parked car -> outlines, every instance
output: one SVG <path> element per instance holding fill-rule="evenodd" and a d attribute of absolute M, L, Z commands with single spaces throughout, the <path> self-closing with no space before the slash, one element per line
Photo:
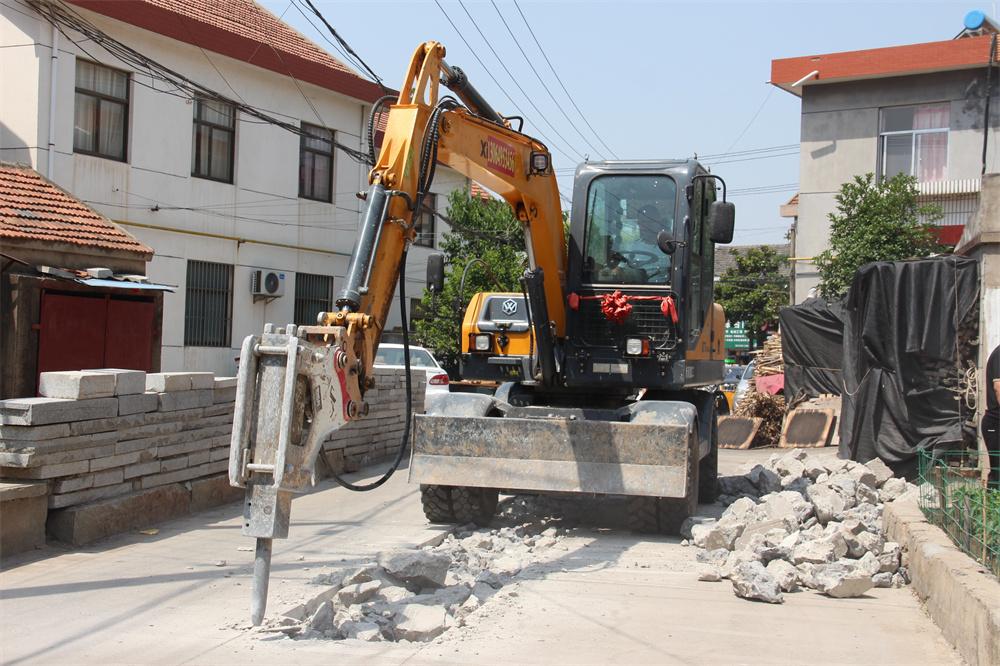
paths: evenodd
<path fill-rule="evenodd" d="M 426 391 L 424 405 L 414 405 L 415 409 L 425 411 L 432 398 L 440 394 L 449 392 L 449 376 L 428 349 L 419 346 L 409 345 L 411 371 L 415 377 L 420 372 L 424 372 L 426 376 Z M 393 369 L 405 369 L 403 344 L 381 343 L 378 349 L 375 360 L 375 366 Z"/>
<path fill-rule="evenodd" d="M 749 381 L 754 377 L 755 361 L 751 361 L 745 370 L 737 386 L 733 397 L 732 406 L 733 412 L 735 412 L 740 401 L 746 394 L 749 388 Z"/>
<path fill-rule="evenodd" d="M 723 386 L 730 385 L 735 387 L 741 379 L 747 367 L 746 365 L 725 365 L 725 373 L 723 381 Z"/>

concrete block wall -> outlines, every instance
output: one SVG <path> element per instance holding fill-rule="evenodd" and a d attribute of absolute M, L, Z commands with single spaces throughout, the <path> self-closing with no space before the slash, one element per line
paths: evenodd
<path fill-rule="evenodd" d="M 369 416 L 359 421 L 352 421 L 331 436 L 324 445 L 324 451 L 337 453 L 343 456 L 343 471 L 354 471 L 368 464 L 394 458 L 398 453 L 402 440 L 406 418 L 406 385 L 405 372 L 401 370 L 374 368 L 375 387 L 367 392 L 364 397 L 370 406 Z M 426 385 L 424 372 L 413 372 L 412 389 L 412 404 L 415 412 L 423 409 Z"/>
<path fill-rule="evenodd" d="M 39 384 L 43 397 L 0 401 L 0 484 L 32 482 L 45 484 L 48 533 L 61 540 L 79 544 L 242 498 L 244 490 L 228 486 L 228 461 L 236 392 L 236 378 L 216 378 L 212 373 L 184 372 L 147 374 L 140 371 L 112 370 L 42 373 Z M 369 418 L 348 424 L 324 446 L 343 460 L 341 467 L 350 471 L 397 454 L 405 421 L 405 380 L 402 370 L 375 370 L 376 387 L 365 394 L 371 406 Z M 414 382 L 413 404 L 423 405 L 424 379 Z"/>

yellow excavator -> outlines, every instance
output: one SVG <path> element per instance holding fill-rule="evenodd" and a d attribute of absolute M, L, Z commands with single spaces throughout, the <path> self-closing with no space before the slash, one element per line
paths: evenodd
<path fill-rule="evenodd" d="M 292 496 L 309 486 L 322 443 L 340 426 L 369 414 L 364 394 L 374 386 L 373 362 L 407 250 L 415 235 L 415 214 L 429 190 L 437 162 L 447 165 L 507 200 L 524 229 L 528 264 L 518 292 L 476 294 L 460 326 L 462 379 L 502 382 L 495 394 L 453 393 L 436 396 L 424 414 L 413 415 L 409 480 L 420 485 L 424 512 L 430 521 L 486 524 L 493 517 L 499 492 L 600 494 L 626 496 L 629 525 L 637 531 L 675 533 L 700 500 L 714 501 L 717 465 L 715 394 L 702 388 L 722 383 L 725 315 L 712 300 L 714 244 L 732 242 L 735 207 L 725 200 L 725 183 L 695 160 L 589 161 L 576 168 L 568 243 L 549 149 L 513 127 L 517 119 L 503 117 L 486 102 L 461 70 L 446 63 L 444 46 L 430 41 L 416 49 L 397 100 L 389 108 L 384 139 L 370 176 L 358 235 L 335 312 L 321 313 L 315 326 L 268 327 L 245 340 L 241 355 L 229 471 L 231 484 L 246 488 L 243 533 L 257 539 L 251 614 L 255 626 L 264 618 L 272 539 L 287 538 Z M 429 283 L 441 285 L 441 259 L 429 273 Z"/>

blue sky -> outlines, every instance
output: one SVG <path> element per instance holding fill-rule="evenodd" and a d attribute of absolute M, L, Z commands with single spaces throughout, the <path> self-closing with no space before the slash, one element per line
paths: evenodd
<path fill-rule="evenodd" d="M 995 17 L 993 3 L 955 2 L 738 2 L 467 0 L 356 1 L 312 0 L 330 24 L 389 87 L 400 87 L 411 55 L 419 44 L 432 40 L 445 44 L 449 64 L 460 66 L 498 112 L 525 117 L 525 131 L 549 145 L 562 191 L 569 196 L 573 171 L 583 156 L 648 159 L 699 156 L 725 179 L 737 208 L 736 244 L 782 243 L 790 221 L 779 216 L 779 207 L 796 193 L 798 164 L 799 129 L 800 99 L 767 84 L 773 59 L 946 40 L 962 31 L 964 14 L 975 8 Z M 329 35 L 316 18 L 308 22 L 299 9 L 305 0 L 257 0 L 342 61 L 346 59 L 327 40 Z"/>

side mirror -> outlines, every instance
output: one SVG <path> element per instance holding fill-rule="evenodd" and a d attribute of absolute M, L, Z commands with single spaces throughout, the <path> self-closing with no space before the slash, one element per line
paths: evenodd
<path fill-rule="evenodd" d="M 677 251 L 678 243 L 672 234 L 666 230 L 662 230 L 658 233 L 656 241 L 658 247 L 664 254 L 671 255 Z"/>
<path fill-rule="evenodd" d="M 427 269 L 426 288 L 433 293 L 442 293 L 444 286 L 444 254 L 440 253 L 434 253 L 428 256 Z"/>
<path fill-rule="evenodd" d="M 711 207 L 709 217 L 709 233 L 710 239 L 713 243 L 726 244 L 731 243 L 734 235 L 735 213 L 735 207 L 733 203 L 722 201 L 714 201 Z"/>

